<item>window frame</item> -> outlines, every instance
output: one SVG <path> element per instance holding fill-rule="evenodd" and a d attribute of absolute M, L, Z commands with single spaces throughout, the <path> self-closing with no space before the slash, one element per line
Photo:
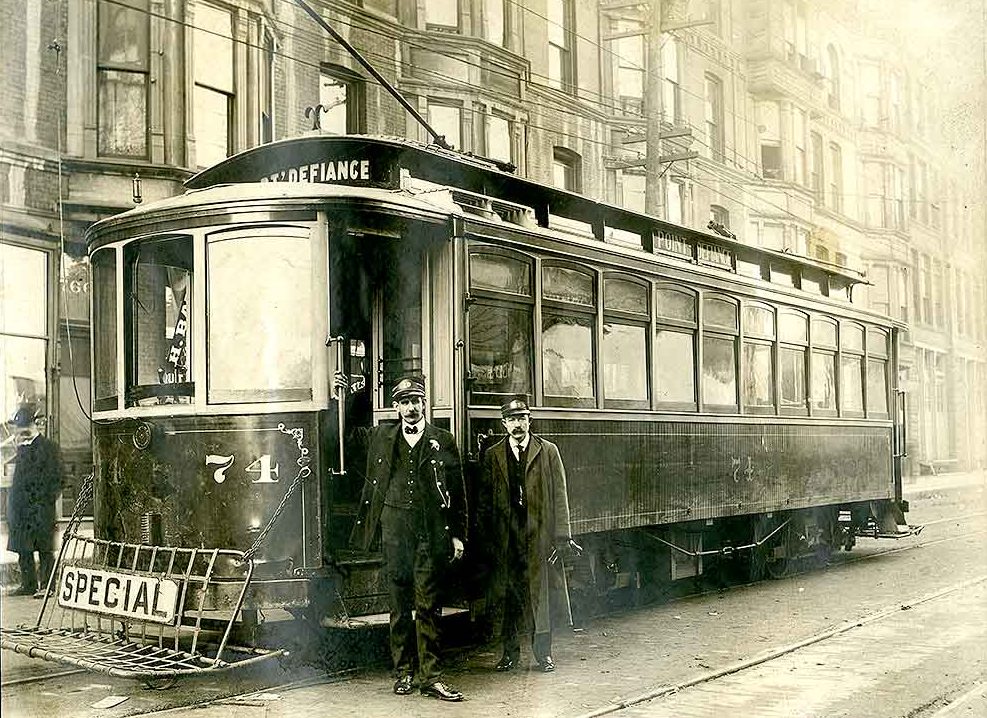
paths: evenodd
<path fill-rule="evenodd" d="M 233 10 L 225 5 L 201 2 L 195 6 L 196 19 L 203 8 L 208 8 L 226 15 L 230 23 L 229 43 L 230 85 L 228 89 L 215 86 L 199 80 L 197 71 L 201 64 L 216 62 L 215 56 L 204 60 L 193 54 L 191 73 L 192 82 L 190 95 L 188 99 L 192 116 L 190 130 L 196 141 L 195 165 L 200 168 L 209 166 L 215 162 L 202 162 L 199 143 L 202 139 L 197 131 L 198 127 L 197 113 L 199 108 L 196 99 L 197 90 L 200 88 L 205 92 L 225 98 L 226 132 L 226 147 L 224 159 L 235 153 L 237 147 L 235 130 L 238 110 L 238 89 L 237 84 L 238 66 L 236 28 L 237 19 Z M 195 52 L 196 32 L 213 33 L 193 23 L 191 45 Z"/>
<path fill-rule="evenodd" d="M 553 41 L 551 26 L 546 31 L 546 41 L 548 52 L 548 73 L 547 82 L 548 86 L 569 94 L 575 94 L 576 82 L 576 71 L 574 33 L 575 23 L 575 6 L 573 0 L 548 0 L 546 11 L 546 20 L 549 25 L 558 25 L 551 17 L 553 13 L 552 4 L 558 4 L 562 21 L 560 26 L 562 31 L 561 40 L 561 45 Z M 552 60 L 553 56 L 558 56 L 559 76 L 554 77 Z"/>
<path fill-rule="evenodd" d="M 151 157 L 150 123 L 151 103 L 151 68 L 150 57 L 153 40 L 150 22 L 150 4 L 148 0 L 140 0 L 142 7 L 134 7 L 130 4 L 118 5 L 100 0 L 96 4 L 95 72 L 96 98 L 97 105 L 96 116 L 96 152 L 99 157 L 127 158 L 148 161 Z M 143 154 L 107 151 L 102 148 L 102 97 L 103 77 L 109 73 L 140 75 L 143 79 L 143 110 L 144 120 L 139 130 L 143 132 Z M 101 10 L 111 7 L 120 13 L 136 13 L 142 15 L 143 24 L 144 59 L 133 62 L 117 62 L 102 59 L 100 38 L 103 28 Z"/>
<path fill-rule="evenodd" d="M 775 414 L 779 402 L 778 393 L 778 353 L 777 348 L 778 326 L 777 311 L 775 307 L 765 302 L 754 300 L 745 300 L 740 304 L 741 346 L 739 384 L 742 414 Z M 769 347 L 769 364 L 771 372 L 768 384 L 770 392 L 769 402 L 765 404 L 750 404 L 747 400 L 747 373 L 748 369 L 746 354 L 748 346 Z M 748 330 L 747 309 L 754 309 L 765 312 L 770 316 L 771 330 L 769 334 L 755 334 Z"/>
<path fill-rule="evenodd" d="M 725 161 L 725 126 L 724 83 L 720 77 L 707 71 L 704 75 L 704 128 L 711 158 L 715 161 L 721 162 Z"/>
<path fill-rule="evenodd" d="M 652 292 L 652 314 L 654 318 L 654 326 L 652 346 L 653 394 L 656 406 L 662 409 L 698 412 L 699 382 L 699 354 L 698 350 L 699 336 L 699 307 L 700 293 L 683 285 L 666 281 L 655 282 Z M 658 335 L 663 329 L 668 332 L 690 335 L 692 349 L 692 401 L 688 402 L 660 400 L 660 391 L 657 343 Z M 691 298 L 694 318 L 690 321 L 682 319 L 660 315 L 658 295 L 663 290 Z"/>
<path fill-rule="evenodd" d="M 91 386 L 93 411 L 100 412 L 118 410 L 120 396 L 119 356 L 120 352 L 120 328 L 118 292 L 119 278 L 118 268 L 120 257 L 117 246 L 109 245 L 93 252 L 90 262 L 92 297 L 92 363 Z M 108 275 L 112 280 L 112 284 L 96 280 L 103 278 L 103 264 Z M 110 393 L 100 394 L 104 386 Z M 106 341 L 105 351 L 102 347 L 101 341 Z M 106 299 L 106 307 L 102 306 L 104 295 Z M 112 291 L 103 293 L 107 289 Z"/>
<path fill-rule="evenodd" d="M 599 381 L 602 403 L 605 408 L 642 409 L 650 409 L 653 393 L 653 382 L 651 357 L 653 352 L 651 331 L 652 321 L 652 289 L 649 281 L 618 271 L 605 271 L 600 273 L 599 304 L 601 311 L 599 350 L 601 375 Z M 643 361 L 645 397 L 641 399 L 612 399 L 606 396 L 605 367 L 605 339 L 602 333 L 603 327 L 608 324 L 636 327 L 643 330 L 644 342 L 644 353 Z M 620 282 L 637 287 L 644 292 L 645 310 L 643 314 L 627 310 L 607 308 L 607 290 L 608 282 Z"/>
<path fill-rule="evenodd" d="M 536 379 L 539 369 L 536 365 L 538 353 L 536 342 L 535 322 L 537 315 L 537 295 L 538 291 L 537 262 L 534 257 L 523 253 L 491 245 L 471 242 L 466 255 L 467 275 L 466 279 L 468 312 L 475 306 L 528 311 L 529 346 L 531 350 L 528 366 L 527 391 L 529 395 L 535 394 L 537 385 Z M 531 294 L 525 295 L 473 286 L 470 260 L 475 255 L 488 255 L 501 257 L 520 262 L 527 267 Z M 499 406 L 512 396 L 519 392 L 484 392 L 475 390 L 475 378 L 472 374 L 472 326 L 467 315 L 465 325 L 470 333 L 469 350 L 466 357 L 467 369 L 467 381 L 470 405 Z M 488 399 L 484 401 L 477 401 L 477 398 Z"/>
<path fill-rule="evenodd" d="M 810 349 L 811 317 L 807 312 L 790 307 L 780 307 L 777 314 L 778 348 L 777 352 L 778 370 L 778 391 L 777 398 L 779 415 L 788 415 L 807 416 L 809 412 L 809 406 L 811 402 L 809 365 Z M 782 353 L 787 350 L 802 352 L 803 384 L 802 388 L 803 396 L 801 403 L 786 403 L 784 396 L 784 382 Z M 786 336 L 783 331 L 783 319 L 786 315 L 796 317 L 803 321 L 805 326 L 805 339 L 797 339 Z"/>
<path fill-rule="evenodd" d="M 601 304 L 600 295 L 600 272 L 597 268 L 568 260 L 552 258 L 541 258 L 536 263 L 538 310 L 535 352 L 536 358 L 537 387 L 542 404 L 546 406 L 576 408 L 598 408 L 602 391 L 600 384 L 601 364 L 601 350 L 598 334 L 603 331 L 600 322 Z M 590 371 L 592 397 L 571 397 L 548 394 L 545 387 L 544 337 L 546 317 L 579 317 L 590 321 Z M 547 268 L 560 268 L 580 273 L 589 277 L 593 293 L 592 305 L 585 305 L 554 298 L 549 299 L 544 296 L 544 275 Z"/>
<path fill-rule="evenodd" d="M 699 380 L 697 390 L 700 412 L 740 414 L 742 393 L 740 312 L 741 302 L 739 298 L 719 291 L 703 290 L 699 296 L 699 357 L 697 372 Z M 707 337 L 730 340 L 733 351 L 734 402 L 730 404 L 718 404 L 707 402 L 704 397 L 705 393 L 705 341 Z M 735 326 L 732 330 L 725 327 L 716 326 L 706 327 L 706 300 L 721 300 L 734 307 Z"/>
<path fill-rule="evenodd" d="M 880 419 L 890 419 L 890 413 L 892 404 L 891 391 L 891 378 L 890 374 L 892 351 L 891 345 L 892 337 L 891 332 L 882 327 L 868 325 L 865 329 L 865 346 L 866 352 L 864 376 L 865 409 L 867 418 Z M 870 388 L 870 368 L 872 363 L 882 363 L 884 370 L 884 411 L 875 411 L 872 407 L 873 403 Z M 883 349 L 879 350 L 872 346 L 874 336 L 880 336 L 883 341 Z"/>
<path fill-rule="evenodd" d="M 202 379 L 205 386 L 205 406 L 292 404 L 310 404 L 315 398 L 315 378 L 312 370 L 317 364 L 313 345 L 315 341 L 315 328 L 311 322 L 302 323 L 309 334 L 301 337 L 292 334 L 293 343 L 306 351 L 305 362 L 310 368 L 302 386 L 290 386 L 271 389 L 262 387 L 255 380 L 251 385 L 219 388 L 214 384 L 214 375 L 218 362 L 213 354 L 226 354 L 230 337 L 222 334 L 214 334 L 214 328 L 223 324 L 216 315 L 221 313 L 213 309 L 213 301 L 225 305 L 230 303 L 225 291 L 227 285 L 217 283 L 219 270 L 212 252 L 214 247 L 219 248 L 226 242 L 275 241 L 294 251 L 287 240 L 302 241 L 309 252 L 308 262 L 300 263 L 302 267 L 311 266 L 317 255 L 316 243 L 311 226 L 277 222 L 262 226 L 224 227 L 208 231 L 203 235 L 205 322 L 199 331 L 204 334 L 205 355 L 205 373 Z M 308 307 L 299 307 L 298 296 L 290 297 L 289 306 L 306 314 L 317 308 L 319 300 L 319 289 L 310 271 L 301 271 L 300 279 L 308 281 Z M 282 290 L 277 293 L 280 299 L 289 300 L 289 294 Z M 247 255 L 242 250 L 245 245 L 237 244 L 242 259 Z M 287 358 L 280 351 L 282 359 Z M 241 266 L 239 270 L 249 269 Z"/>
<path fill-rule="evenodd" d="M 196 278 L 195 258 L 197 239 L 192 231 L 177 231 L 144 237 L 123 247 L 123 288 L 124 300 L 122 309 L 124 336 L 130 338 L 124 345 L 123 408 L 129 410 L 150 408 L 156 404 L 141 404 L 147 399 L 158 398 L 158 404 L 169 403 L 160 400 L 170 397 L 180 399 L 173 404 L 183 406 L 195 404 L 200 361 L 196 355 L 198 345 L 197 334 L 205 329 L 196 322 L 197 310 L 194 304 L 198 297 L 194 286 L 201 280 Z M 137 275 L 142 251 L 153 244 L 181 240 L 186 242 L 189 261 L 187 294 L 189 327 L 185 347 L 188 376 L 185 381 L 168 383 L 141 383 L 139 373 L 138 344 L 141 334 L 135 325 L 135 305 L 138 301 Z M 156 386 L 174 386 L 174 391 L 167 393 L 150 388 Z"/>
<path fill-rule="evenodd" d="M 866 327 L 857 321 L 849 320 L 839 320 L 839 349 L 838 353 L 839 381 L 839 413 L 840 417 L 857 418 L 864 418 L 866 414 Z M 849 397 L 849 389 L 843 379 L 844 373 L 845 359 L 855 360 L 859 362 L 860 400 L 860 410 L 847 408 L 846 404 Z M 855 333 L 859 329 L 861 336 L 861 344 L 859 349 L 847 345 L 848 336 L 851 332 Z"/>
<path fill-rule="evenodd" d="M 553 170 L 552 185 L 558 187 L 555 183 L 555 167 L 562 167 L 565 179 L 564 186 L 559 188 L 578 193 L 582 191 L 583 182 L 582 159 L 580 153 L 563 146 L 553 146 L 553 160 L 552 164 Z"/>
<path fill-rule="evenodd" d="M 323 78 L 328 78 L 334 80 L 345 88 L 346 97 L 345 104 L 345 126 L 343 134 L 360 134 L 366 132 L 366 84 L 364 78 L 348 68 L 330 63 L 322 63 L 319 68 L 319 105 L 322 99 L 321 95 Z M 323 105 L 325 112 L 329 110 Z"/>
<path fill-rule="evenodd" d="M 839 351 L 839 324 L 836 319 L 827 315 L 810 315 L 809 338 L 810 342 L 809 351 L 808 399 L 811 416 L 838 417 L 841 404 L 841 397 Z M 833 407 L 819 407 L 816 403 L 816 386 L 815 377 L 817 356 L 824 356 L 832 364 L 834 372 L 833 379 Z M 825 325 L 833 329 L 834 343 L 822 343 L 819 339 L 817 326 Z"/>

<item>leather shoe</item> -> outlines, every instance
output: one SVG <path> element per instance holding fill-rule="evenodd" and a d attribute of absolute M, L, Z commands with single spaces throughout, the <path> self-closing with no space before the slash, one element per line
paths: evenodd
<path fill-rule="evenodd" d="M 439 681 L 426 686 L 422 686 L 420 691 L 423 696 L 433 697 L 443 701 L 455 702 L 462 701 L 464 697 L 462 693 L 450 687 Z"/>
<path fill-rule="evenodd" d="M 496 665 L 494 670 L 504 672 L 513 670 L 517 665 L 517 658 L 512 656 L 504 655 Z"/>
<path fill-rule="evenodd" d="M 546 673 L 554 671 L 556 667 L 556 664 L 551 656 L 546 656 L 537 661 L 540 671 Z"/>
<path fill-rule="evenodd" d="M 408 695 L 412 692 L 413 676 L 410 674 L 405 674 L 396 681 L 393 688 L 393 692 L 398 695 Z"/>

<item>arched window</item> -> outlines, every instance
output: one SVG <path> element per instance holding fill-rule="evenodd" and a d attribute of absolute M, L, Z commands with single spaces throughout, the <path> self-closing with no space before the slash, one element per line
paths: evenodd
<path fill-rule="evenodd" d="M 596 289 L 595 276 L 589 271 L 569 265 L 545 263 L 542 268 L 542 323 L 541 346 L 543 391 L 546 404 L 595 407 L 594 342 L 596 319 Z"/>
<path fill-rule="evenodd" d="M 781 311 L 778 316 L 779 358 L 779 371 L 781 383 L 781 391 L 780 398 L 782 411 L 786 413 L 805 413 L 807 408 L 807 353 L 809 337 L 808 330 L 808 317 L 801 312 L 789 311 Z"/>
<path fill-rule="evenodd" d="M 702 309 L 702 372 L 701 388 L 704 408 L 737 411 L 737 350 L 739 330 L 738 323 L 738 306 L 734 300 L 716 295 L 708 294 L 703 298 Z"/>
<path fill-rule="evenodd" d="M 553 148 L 553 185 L 562 189 L 578 192 L 582 191 L 582 160 L 578 153 L 565 147 L 557 146 Z"/>
<path fill-rule="evenodd" d="M 774 408 L 774 371 L 773 348 L 776 335 L 774 310 L 768 306 L 756 303 L 745 303 L 743 314 L 743 328 L 744 332 L 743 351 L 743 402 L 745 409 L 764 410 Z"/>
<path fill-rule="evenodd" d="M 605 406 L 647 407 L 649 403 L 648 342 L 649 286 L 642 281 L 610 275 L 604 278 L 604 319 L 602 341 L 603 379 L 603 393 Z"/>
<path fill-rule="evenodd" d="M 837 355 L 837 326 L 835 321 L 828 318 L 814 318 L 811 323 L 811 392 L 813 413 L 835 415 L 837 407 L 836 359 Z"/>
<path fill-rule="evenodd" d="M 655 292 L 655 311 L 657 322 L 657 330 L 655 340 L 655 367 L 657 383 L 657 401 L 661 404 L 687 405 L 694 410 L 696 403 L 695 374 L 695 339 L 698 327 L 696 297 L 695 293 L 685 289 L 668 285 L 660 285 Z"/>
<path fill-rule="evenodd" d="M 867 408 L 868 415 L 876 418 L 887 418 L 889 411 L 888 363 L 890 352 L 888 332 L 878 328 L 868 328 L 867 335 Z"/>
<path fill-rule="evenodd" d="M 533 313 L 534 299 L 532 261 L 523 255 L 479 247 L 470 253 L 469 264 L 471 304 L 468 312 L 471 403 L 499 405 L 509 396 L 520 393 L 531 393 L 533 372 Z"/>
<path fill-rule="evenodd" d="M 841 411 L 842 415 L 857 416 L 862 416 L 864 411 L 863 380 L 864 358 L 864 328 L 856 323 L 845 322 L 840 325 L 840 381 Z"/>

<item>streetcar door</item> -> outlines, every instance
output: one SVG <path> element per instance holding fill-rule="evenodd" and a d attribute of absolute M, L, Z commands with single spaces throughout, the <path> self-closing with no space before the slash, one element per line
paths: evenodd
<path fill-rule="evenodd" d="M 326 418 L 326 446 L 331 476 L 326 494 L 329 523 L 328 549 L 337 556 L 351 548 L 352 530 L 359 513 L 359 501 L 365 478 L 369 430 L 378 423 L 396 419 L 389 391 L 398 378 L 412 374 L 423 374 L 423 252 L 415 237 L 358 232 L 339 227 L 330 234 L 330 316 L 329 339 L 331 372 L 345 374 L 346 384 L 340 401 L 338 390 Z"/>

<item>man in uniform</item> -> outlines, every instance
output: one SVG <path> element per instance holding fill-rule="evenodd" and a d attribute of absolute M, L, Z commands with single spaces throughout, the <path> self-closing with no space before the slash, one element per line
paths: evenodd
<path fill-rule="evenodd" d="M 390 643 L 396 679 L 393 689 L 398 696 L 412 693 L 417 669 L 420 694 L 446 701 L 461 701 L 463 695 L 440 680 L 439 649 L 440 581 L 450 561 L 462 558 L 467 524 L 465 489 L 459 452 L 452 433 L 424 422 L 425 392 L 423 380 L 408 377 L 396 383 L 391 396 L 400 421 L 396 424 L 382 424 L 372 431 L 368 447 L 366 477 L 361 500 L 361 517 L 355 528 L 354 545 L 369 549 L 379 522 L 390 603 Z"/>
<path fill-rule="evenodd" d="M 501 406 L 502 422 L 508 436 L 487 450 L 484 457 L 484 496 L 489 505 L 486 509 L 491 520 L 493 551 L 500 561 L 494 571 L 497 596 L 503 595 L 502 657 L 496 667 L 500 671 L 509 671 L 517 666 L 520 656 L 519 636 L 523 622 L 526 630 L 532 628 L 532 652 L 540 670 L 547 673 L 556 669 L 551 652 L 551 632 L 549 602 L 549 562 L 560 549 L 578 553 L 580 547 L 572 541 L 565 471 L 558 448 L 554 443 L 532 434 L 527 397 L 520 396 Z"/>

